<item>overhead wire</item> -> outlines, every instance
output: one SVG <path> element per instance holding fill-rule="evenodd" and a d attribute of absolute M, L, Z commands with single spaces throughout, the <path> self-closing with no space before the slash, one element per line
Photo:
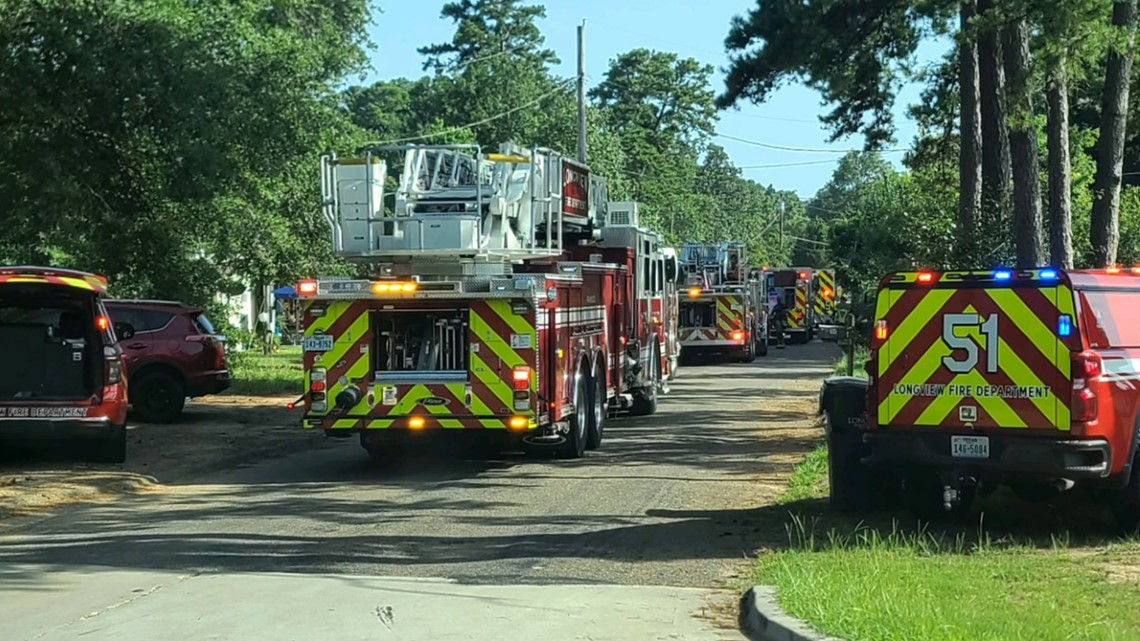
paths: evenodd
<path fill-rule="evenodd" d="M 368 143 L 372 146 L 386 145 L 424 140 L 461 131 L 492 122 L 522 110 L 530 108 L 544 101 L 548 98 L 560 92 L 568 89 L 576 83 L 578 79 L 571 79 L 529 102 L 507 110 L 481 120 L 439 131 L 411 137 Z"/>
<path fill-rule="evenodd" d="M 851 152 L 859 152 L 863 150 L 853 148 L 843 149 L 837 149 L 797 147 L 779 145 L 746 139 L 717 132 L 713 136 L 725 139 L 773 150 L 804 153 L 839 153 L 843 154 Z M 874 153 L 899 153 L 909 151 L 905 148 L 899 148 L 895 149 L 874 150 Z"/>

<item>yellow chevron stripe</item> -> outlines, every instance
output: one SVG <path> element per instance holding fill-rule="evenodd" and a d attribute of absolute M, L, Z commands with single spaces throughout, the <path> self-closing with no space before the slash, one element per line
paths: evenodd
<path fill-rule="evenodd" d="M 907 314 L 897 328 L 890 328 L 890 333 L 879 354 L 880 372 L 885 373 L 891 364 L 904 352 L 906 347 L 927 324 L 956 291 L 949 289 L 933 289 L 926 292 L 920 301 L 909 314 Z M 897 290 L 892 290 L 892 296 L 897 296 Z"/>
<path fill-rule="evenodd" d="M 358 421 L 357 419 L 338 419 L 332 422 L 331 429 L 349 429 L 353 428 L 357 425 Z"/>
<path fill-rule="evenodd" d="M 525 360 L 510 347 L 509 343 L 490 327 L 473 309 L 469 315 L 470 329 L 484 346 L 488 348 L 509 367 L 525 364 Z"/>
<path fill-rule="evenodd" d="M 368 419 L 365 423 L 365 429 L 387 429 L 392 427 L 397 422 L 393 419 Z"/>
<path fill-rule="evenodd" d="M 494 299 L 486 301 L 488 307 L 511 328 L 514 333 L 524 334 L 528 334 L 532 335 L 532 347 L 535 343 L 533 336 L 535 333 L 535 328 L 524 316 L 513 313 L 510 301 Z M 504 337 L 506 340 L 510 337 Z"/>
<path fill-rule="evenodd" d="M 476 352 L 470 352 L 470 360 L 472 373 L 491 390 L 494 395 L 508 408 L 513 407 L 513 397 L 508 387 Z M 476 394 L 472 394 L 472 404 L 475 412 L 483 414 L 495 414 L 492 410 L 486 406 Z M 481 419 L 480 423 L 487 427 L 507 427 L 503 421 L 495 419 Z"/>

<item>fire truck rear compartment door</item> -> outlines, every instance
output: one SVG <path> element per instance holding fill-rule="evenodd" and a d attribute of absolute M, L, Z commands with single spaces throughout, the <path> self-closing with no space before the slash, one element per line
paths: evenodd
<path fill-rule="evenodd" d="M 470 383 L 484 393 L 477 396 L 483 399 L 491 413 L 515 412 L 515 392 L 535 391 L 537 387 L 537 330 L 533 301 L 502 299 L 472 300 L 469 319 L 471 341 L 469 349 Z M 522 390 L 515 385 L 523 386 L 522 380 L 528 381 Z M 520 379 L 516 385 L 516 375 Z"/>
<path fill-rule="evenodd" d="M 879 293 L 876 333 L 887 333 L 878 350 L 877 417 L 879 425 L 955 428 L 1029 428 L 1068 431 L 1070 423 L 1070 354 L 1064 338 L 1058 335 L 1060 307 L 1071 307 L 1072 296 L 1067 285 L 1039 283 L 962 283 L 908 284 Z"/>

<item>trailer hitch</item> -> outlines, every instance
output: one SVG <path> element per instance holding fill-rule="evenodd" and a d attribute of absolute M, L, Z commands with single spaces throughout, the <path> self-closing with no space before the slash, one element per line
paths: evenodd
<path fill-rule="evenodd" d="M 942 507 L 945 512 L 956 510 L 962 507 L 964 496 L 972 496 L 979 483 L 975 477 L 966 473 L 955 471 L 951 471 L 943 474 L 941 478 L 942 492 Z"/>

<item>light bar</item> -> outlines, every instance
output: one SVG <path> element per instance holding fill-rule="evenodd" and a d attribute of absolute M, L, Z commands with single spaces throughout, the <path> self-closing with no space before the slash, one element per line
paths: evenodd
<path fill-rule="evenodd" d="M 1013 274 L 1011 270 L 996 270 L 993 275 L 994 279 L 998 281 L 1006 281 L 1012 279 Z"/>
<path fill-rule="evenodd" d="M 927 284 L 932 283 L 934 279 L 934 274 L 930 272 L 921 272 L 916 276 L 916 281 L 920 283 Z"/>
<path fill-rule="evenodd" d="M 1059 274 L 1056 269 L 1043 269 L 1038 274 L 1040 279 L 1047 280 L 1054 280 L 1058 278 Z"/>

